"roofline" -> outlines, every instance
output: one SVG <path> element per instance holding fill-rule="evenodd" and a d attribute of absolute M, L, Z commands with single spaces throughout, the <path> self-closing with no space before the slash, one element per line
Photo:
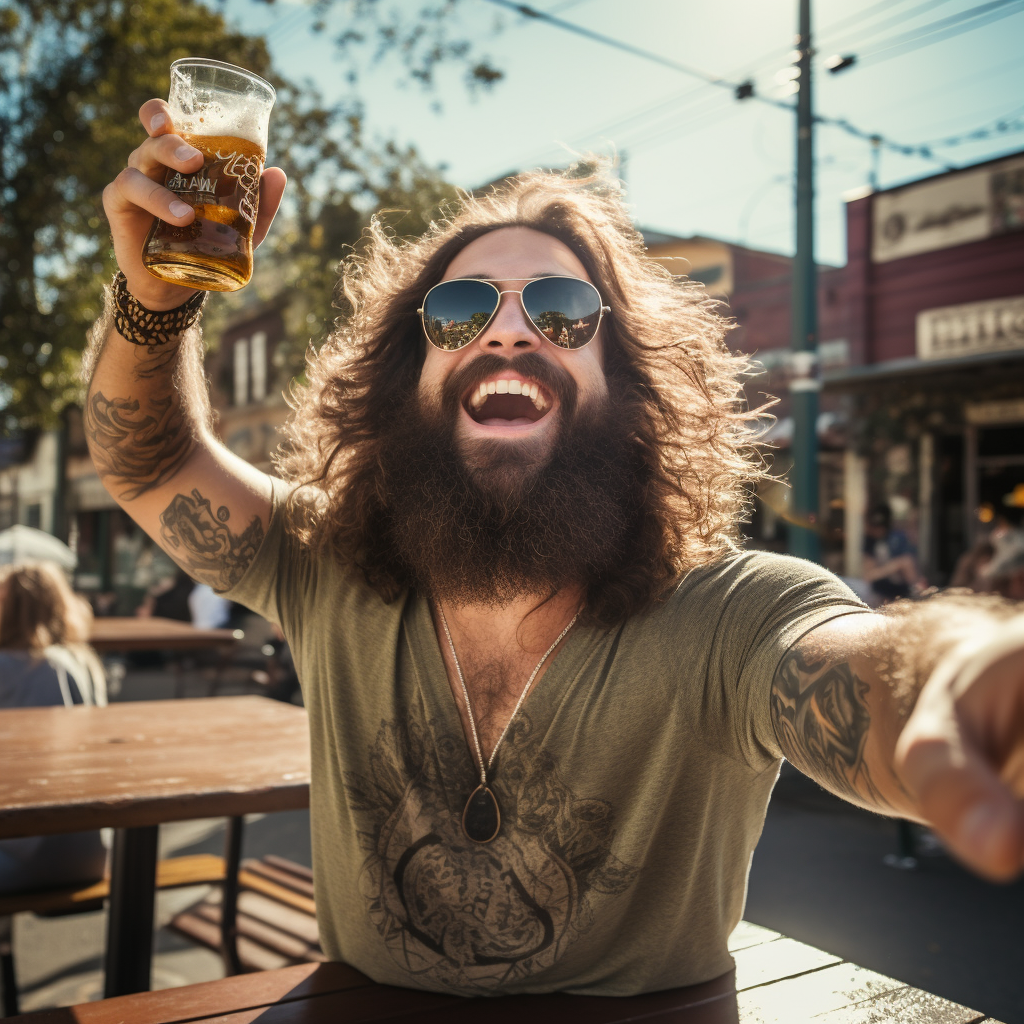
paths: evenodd
<path fill-rule="evenodd" d="M 860 384 L 873 384 L 889 379 L 904 378 L 909 375 L 917 377 L 950 372 L 956 373 L 968 369 L 984 369 L 1003 363 L 1013 363 L 1016 370 L 1018 364 L 1024 361 L 1024 349 L 1016 350 L 1010 349 L 967 357 L 936 360 L 924 360 L 914 357 L 852 367 L 822 375 L 822 383 L 824 390 L 854 388 Z"/>

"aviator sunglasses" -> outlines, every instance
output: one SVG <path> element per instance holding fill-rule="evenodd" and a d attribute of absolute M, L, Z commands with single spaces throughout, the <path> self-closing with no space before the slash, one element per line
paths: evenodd
<path fill-rule="evenodd" d="M 604 305 L 595 286 L 576 277 L 549 276 L 530 280 L 521 291 L 499 289 L 494 281 L 486 279 L 456 279 L 440 282 L 428 291 L 419 312 L 426 337 L 437 349 L 454 352 L 468 346 L 481 335 L 493 318 L 504 294 L 518 294 L 527 317 L 539 333 L 557 346 L 571 350 L 579 349 L 592 341 L 598 330 L 603 314 L 611 310 Z"/>

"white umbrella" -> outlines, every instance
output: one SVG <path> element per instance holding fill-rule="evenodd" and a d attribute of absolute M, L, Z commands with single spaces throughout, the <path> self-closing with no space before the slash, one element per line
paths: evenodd
<path fill-rule="evenodd" d="M 28 561 L 46 561 L 55 562 L 68 572 L 73 571 L 77 564 L 77 557 L 66 544 L 55 537 L 40 530 L 22 525 L 16 525 L 0 532 L 0 565 L 9 564 L 18 564 Z"/>

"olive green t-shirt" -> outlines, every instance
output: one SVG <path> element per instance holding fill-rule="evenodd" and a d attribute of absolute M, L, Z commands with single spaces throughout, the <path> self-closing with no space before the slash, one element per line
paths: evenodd
<path fill-rule="evenodd" d="M 726 938 L 742 917 L 748 869 L 782 757 L 770 717 L 768 691 L 785 650 L 815 625 L 865 607 L 834 575 L 808 562 L 761 552 L 737 552 L 686 575 L 668 601 L 612 630 L 576 625 L 514 721 L 498 753 L 492 785 L 501 809 L 501 832 L 490 844 L 474 844 L 461 833 L 461 813 L 478 777 L 448 681 L 427 601 L 414 592 L 386 605 L 358 573 L 329 558 L 314 559 L 283 527 L 284 486 L 275 480 L 275 507 L 266 537 L 245 577 L 229 595 L 280 625 L 291 647 L 308 711 L 312 743 L 311 823 L 316 906 L 323 949 L 380 982 L 467 995 L 553 991 L 622 996 L 701 982 L 732 969 Z"/>

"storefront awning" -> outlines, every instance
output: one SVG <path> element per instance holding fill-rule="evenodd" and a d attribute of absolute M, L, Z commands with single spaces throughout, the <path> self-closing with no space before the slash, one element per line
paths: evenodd
<path fill-rule="evenodd" d="M 822 379 L 823 389 L 827 391 L 848 391 L 911 378 L 918 379 L 922 377 L 948 377 L 955 381 L 961 379 L 963 374 L 996 370 L 1006 367 L 1009 372 L 1019 374 L 1024 370 L 1024 350 L 1008 350 L 999 352 L 978 354 L 973 356 L 939 360 L 923 360 L 915 357 L 847 368 L 840 371 L 825 373 Z"/>

